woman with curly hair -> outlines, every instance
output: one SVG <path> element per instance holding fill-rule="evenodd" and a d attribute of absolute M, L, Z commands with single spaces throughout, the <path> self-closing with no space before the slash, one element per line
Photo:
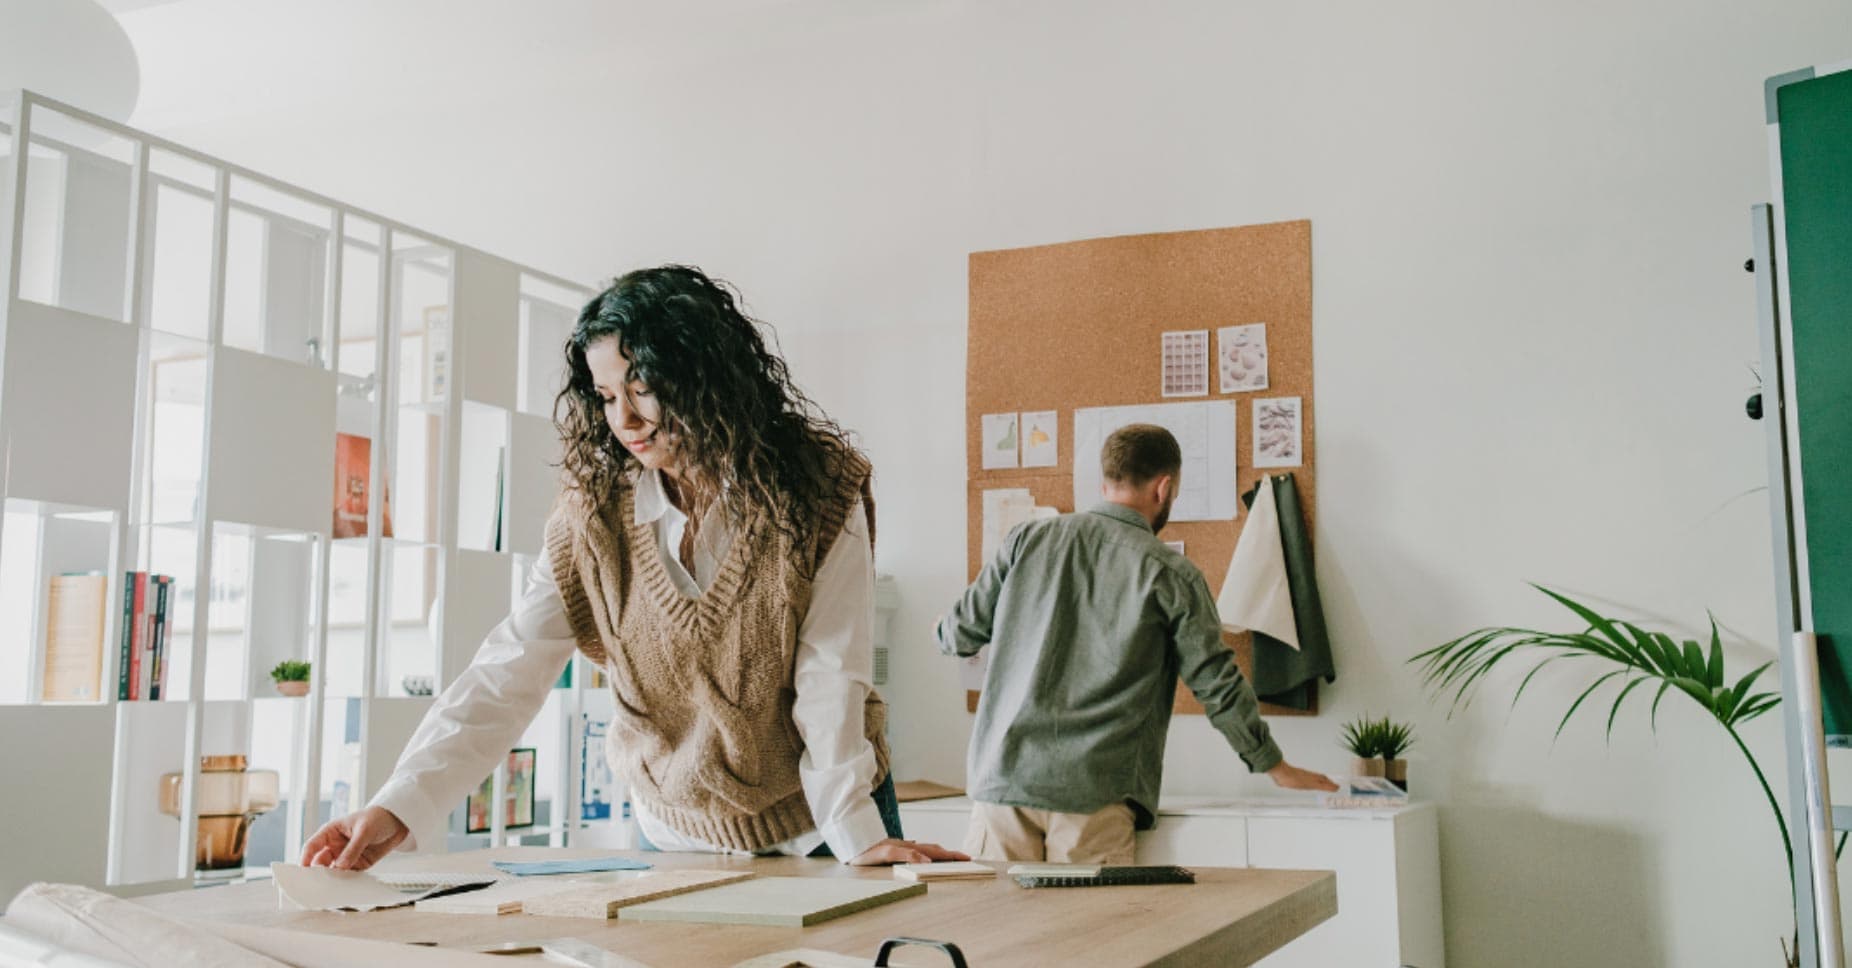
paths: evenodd
<path fill-rule="evenodd" d="M 365 809 L 326 824 L 306 845 L 301 862 L 362 870 L 418 833 L 439 831 L 449 810 L 490 772 L 535 714 L 576 648 L 608 673 L 615 702 L 606 755 L 629 788 L 644 846 L 662 849 L 834 856 L 851 864 L 880 864 L 965 858 L 963 854 L 902 839 L 884 735 L 885 705 L 871 687 L 874 511 L 868 462 L 799 389 L 727 287 L 693 268 L 672 265 L 628 273 L 586 305 L 566 350 L 570 376 L 554 410 L 564 444 L 564 491 L 547 526 L 546 545 L 520 602 L 428 712 L 386 784 Z"/>

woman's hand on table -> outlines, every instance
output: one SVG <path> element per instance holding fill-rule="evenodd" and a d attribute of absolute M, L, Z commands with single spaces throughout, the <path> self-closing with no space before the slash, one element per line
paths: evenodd
<path fill-rule="evenodd" d="M 304 866 L 326 866 L 344 870 L 365 870 L 384 857 L 407 838 L 409 830 L 399 818 L 383 807 L 371 806 L 362 810 L 334 820 L 323 826 L 306 844 L 300 862 Z"/>
<path fill-rule="evenodd" d="M 940 861 L 966 861 L 970 859 L 968 855 L 935 844 L 890 838 L 879 842 L 850 861 L 853 866 L 873 866 L 916 863 L 930 863 Z"/>

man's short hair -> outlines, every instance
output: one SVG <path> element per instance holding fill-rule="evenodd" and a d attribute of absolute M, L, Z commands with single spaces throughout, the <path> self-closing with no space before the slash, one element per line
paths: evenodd
<path fill-rule="evenodd" d="M 1181 449 L 1173 435 L 1163 427 L 1150 424 L 1130 424 L 1113 432 L 1102 447 L 1101 468 L 1104 478 L 1115 483 L 1140 485 L 1160 476 L 1178 474 L 1181 468 Z"/>

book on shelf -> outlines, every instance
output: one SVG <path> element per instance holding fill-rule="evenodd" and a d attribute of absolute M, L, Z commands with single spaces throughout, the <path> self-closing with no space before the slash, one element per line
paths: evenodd
<path fill-rule="evenodd" d="M 370 483 L 371 438 L 337 432 L 332 538 L 367 537 L 367 520 L 371 488 Z M 393 537 L 389 489 L 382 489 L 384 494 L 381 518 L 381 537 Z"/>
<path fill-rule="evenodd" d="M 133 675 L 132 662 L 134 598 L 135 587 L 134 572 L 129 572 L 123 584 L 123 597 L 122 612 L 124 619 L 120 627 L 120 640 L 118 668 L 118 699 L 126 701 L 134 698 L 132 694 Z"/>
<path fill-rule="evenodd" d="M 100 690 L 107 613 L 108 577 L 101 573 L 72 573 L 52 576 L 47 584 L 46 632 L 42 698 L 48 702 L 93 702 L 102 698 Z"/>
<path fill-rule="evenodd" d="M 166 672 L 169 665 L 167 630 L 173 582 L 172 576 L 154 575 L 150 579 L 154 586 L 154 597 L 155 601 L 151 626 L 150 666 L 151 670 L 148 697 L 152 700 L 160 700 L 165 689 Z"/>
<path fill-rule="evenodd" d="M 119 652 L 118 700 L 160 699 L 165 686 L 167 666 L 171 664 L 167 639 L 170 618 L 179 606 L 173 590 L 173 577 L 141 571 L 125 572 Z"/>
<path fill-rule="evenodd" d="M 129 679 L 125 700 L 136 700 L 146 697 L 142 676 L 144 662 L 143 653 L 146 647 L 146 632 L 141 616 L 146 612 L 147 572 L 129 572 L 126 583 L 132 588 L 131 605 L 124 617 L 127 640 Z"/>

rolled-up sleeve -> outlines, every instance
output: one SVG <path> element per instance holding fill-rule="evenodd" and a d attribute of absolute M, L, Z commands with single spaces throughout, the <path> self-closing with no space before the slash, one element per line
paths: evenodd
<path fill-rule="evenodd" d="M 998 601 L 1027 526 L 1019 525 L 1005 539 L 1003 548 L 982 570 L 951 610 L 935 628 L 936 644 L 943 654 L 965 657 L 975 655 L 990 643 Z"/>
<path fill-rule="evenodd" d="M 1210 590 L 1200 573 L 1191 568 L 1188 575 L 1173 572 L 1164 584 L 1160 600 L 1170 617 L 1172 646 L 1177 652 L 1181 677 L 1203 707 L 1209 720 L 1253 772 L 1266 772 L 1284 759 L 1259 711 L 1259 700 L 1236 664 L 1233 652 L 1222 642 L 1220 621 Z"/>
<path fill-rule="evenodd" d="M 793 675 L 795 692 L 792 717 L 805 746 L 799 762 L 800 781 L 822 837 L 838 860 L 846 863 L 888 836 L 872 796 L 878 766 L 873 746 L 865 734 L 864 705 L 873 683 L 874 570 L 872 553 L 862 505 L 858 501 L 814 578 L 811 604 L 799 628 Z"/>
<path fill-rule="evenodd" d="M 575 649 L 574 637 L 547 556 L 541 555 L 531 570 L 522 599 L 503 622 L 491 631 L 468 667 L 435 701 L 406 746 L 386 784 L 369 802 L 395 814 L 412 833 L 401 849 L 415 849 L 417 834 L 440 832 L 449 812 L 491 772 L 532 721 Z"/>

